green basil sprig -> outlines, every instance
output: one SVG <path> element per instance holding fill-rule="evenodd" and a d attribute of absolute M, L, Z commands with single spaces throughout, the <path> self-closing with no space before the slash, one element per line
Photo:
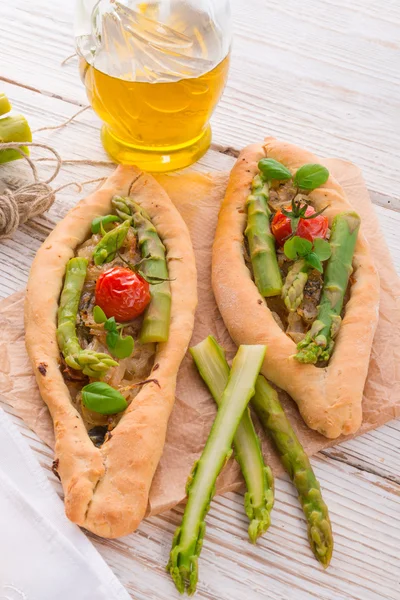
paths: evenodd
<path fill-rule="evenodd" d="M 109 415 L 119 413 L 127 408 L 128 404 L 123 395 L 115 389 L 106 383 L 98 381 L 88 384 L 82 388 L 82 400 L 85 407 L 90 410 L 105 415 Z"/>
<path fill-rule="evenodd" d="M 319 187 L 324 184 L 328 180 L 329 176 L 329 172 L 327 168 L 322 165 L 318 164 L 305 164 L 297 171 L 294 177 L 294 183 L 298 188 L 309 191 L 313 190 Z"/>
<path fill-rule="evenodd" d="M 289 180 L 292 176 L 291 172 L 282 164 L 274 159 L 268 158 L 263 158 L 258 163 L 258 167 L 262 175 L 264 180 L 268 181 L 275 180 L 284 181 Z"/>
<path fill-rule="evenodd" d="M 131 335 L 123 337 L 120 330 L 122 330 L 124 326 L 121 324 L 117 325 L 114 317 L 107 318 L 100 306 L 96 305 L 93 310 L 93 315 L 94 321 L 98 324 L 104 324 L 104 328 L 107 332 L 106 339 L 107 346 L 111 354 L 115 357 L 121 359 L 129 357 L 132 353 L 134 348 L 134 341 Z"/>
<path fill-rule="evenodd" d="M 109 224 L 120 221 L 120 218 L 116 215 L 109 214 L 104 216 L 95 217 L 92 222 L 91 228 L 92 234 L 96 234 L 101 232 L 103 235 L 106 233 L 107 229 L 106 229 Z"/>
<path fill-rule="evenodd" d="M 287 257 L 292 260 L 303 258 L 308 265 L 322 273 L 323 271 L 322 262 L 328 259 L 331 255 L 331 248 L 329 242 L 321 238 L 316 238 L 313 243 L 308 240 L 295 235 L 284 243 L 284 252 Z"/>

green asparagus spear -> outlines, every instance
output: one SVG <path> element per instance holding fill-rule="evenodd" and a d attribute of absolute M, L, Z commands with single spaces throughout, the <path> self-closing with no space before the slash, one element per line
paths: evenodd
<path fill-rule="evenodd" d="M 303 292 L 308 279 L 308 275 L 312 267 L 303 258 L 294 262 L 288 273 L 282 289 L 282 297 L 287 308 L 291 313 L 299 307 L 303 300 Z"/>
<path fill-rule="evenodd" d="M 115 257 L 117 252 L 121 247 L 128 233 L 131 223 L 129 219 L 122 222 L 122 224 L 107 232 L 96 246 L 93 253 L 93 260 L 96 265 L 100 265 L 112 261 Z"/>
<path fill-rule="evenodd" d="M 68 366 L 74 369 L 83 371 L 87 376 L 101 378 L 109 368 L 118 364 L 107 354 L 81 348 L 76 332 L 76 321 L 80 298 L 86 275 L 88 262 L 85 258 L 76 257 L 69 260 L 66 269 L 65 280 L 59 304 L 57 336 L 58 344 Z"/>
<path fill-rule="evenodd" d="M 5 114 L 11 111 L 11 105 L 5 93 L 1 92 L 0 93 L 0 116 Z"/>
<path fill-rule="evenodd" d="M 333 221 L 330 240 L 330 244 L 332 253 L 325 270 L 323 291 L 317 317 L 307 335 L 297 346 L 298 352 L 294 357 L 300 362 L 314 364 L 318 361 L 327 361 L 332 353 L 334 345 L 334 340 L 339 330 L 341 322 L 340 316 L 343 306 L 344 297 L 352 269 L 352 260 L 360 224 L 360 216 L 352 210 L 337 215 Z"/>
<path fill-rule="evenodd" d="M 173 540 L 170 558 L 167 568 L 171 575 L 179 592 L 183 593 L 186 587 L 189 595 L 195 593 L 198 577 L 198 558 L 200 554 L 205 530 L 205 516 L 208 511 L 215 488 L 215 482 L 220 471 L 232 452 L 231 448 L 234 435 L 247 405 L 254 392 L 254 384 L 262 364 L 265 354 L 265 346 L 240 346 L 237 354 L 233 361 L 228 383 L 224 391 L 216 417 L 201 457 L 195 464 L 187 485 L 188 500 L 184 513 L 181 526 L 177 529 Z"/>
<path fill-rule="evenodd" d="M 281 406 L 277 393 L 268 383 L 263 376 L 259 376 L 256 381 L 255 394 L 252 400 L 252 404 L 265 430 L 271 437 L 277 449 L 283 464 L 298 492 L 300 501 L 307 521 L 308 535 L 311 548 L 318 561 L 326 568 L 330 564 L 333 548 L 333 539 L 328 509 L 322 497 L 319 484 L 316 478 L 309 460 L 289 422 Z"/>
<path fill-rule="evenodd" d="M 235 456 L 240 465 L 246 484 L 247 490 L 245 497 L 245 509 L 250 522 L 248 531 L 251 542 L 256 543 L 258 537 L 266 531 L 270 524 L 270 514 L 274 501 L 274 483 L 271 469 L 264 462 L 260 442 L 252 422 L 249 409 L 246 407 L 234 438 Z M 193 358 L 201 376 L 205 382 L 219 407 L 223 393 L 229 378 L 230 369 L 225 357 L 224 349 L 217 342 L 213 336 L 209 336 L 200 343 L 190 349 Z"/>
<path fill-rule="evenodd" d="M 171 294 L 166 257 L 165 248 L 155 228 L 146 212 L 130 198 L 115 197 L 112 204 L 120 218 L 125 219 L 132 215 L 133 219 L 133 224 L 137 232 L 139 244 L 143 259 L 141 270 L 145 278 L 150 284 L 151 301 L 145 313 L 140 335 L 140 343 L 159 342 L 164 342 L 168 340 L 169 332 L 171 305 Z"/>
<path fill-rule="evenodd" d="M 0 143 L 21 142 L 32 142 L 32 135 L 31 130 L 27 121 L 22 115 L 12 115 L 0 119 Z M 5 149 L 0 151 L 0 164 L 4 164 L 11 161 L 17 160 L 22 158 L 22 154 L 18 150 L 12 149 Z M 27 155 L 29 155 L 29 147 L 25 146 L 21 146 L 21 150 Z"/>
<path fill-rule="evenodd" d="M 275 296 L 280 294 L 282 287 L 282 280 L 280 270 L 278 265 L 275 247 L 275 238 L 271 232 L 269 219 L 271 214 L 268 204 L 269 191 L 268 184 L 258 173 L 254 178 L 252 184 L 252 192 L 247 199 L 247 211 L 248 219 L 245 234 L 248 241 L 255 283 L 261 295 L 265 297 Z"/>

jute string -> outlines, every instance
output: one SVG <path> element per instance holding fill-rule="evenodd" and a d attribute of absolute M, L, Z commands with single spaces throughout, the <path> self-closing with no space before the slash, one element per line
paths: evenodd
<path fill-rule="evenodd" d="M 69 163 L 91 165 L 99 164 L 106 165 L 114 164 L 107 161 L 94 161 L 86 160 L 64 161 L 54 148 L 46 144 L 31 142 L 11 142 L 7 143 L 0 143 L 0 151 L 9 149 L 16 150 L 29 165 L 31 169 L 34 181 L 26 185 L 21 186 L 14 190 L 7 187 L 0 195 L 0 240 L 12 235 L 21 224 L 34 217 L 40 215 L 49 209 L 54 202 L 56 193 L 71 186 L 76 186 L 78 193 L 82 191 L 84 185 L 104 181 L 105 177 L 85 181 L 81 183 L 75 182 L 67 183 L 53 190 L 50 184 L 57 176 L 63 164 Z M 56 163 L 52 175 L 47 179 L 41 182 L 35 163 L 44 160 L 50 160 Z M 53 154 L 53 158 L 40 158 L 34 161 L 24 151 L 23 147 L 32 147 L 44 149 Z M 69 119 L 60 125 L 41 128 L 35 132 L 53 129 L 59 129 L 65 127 L 79 115 L 90 107 L 87 106 L 81 109 Z"/>

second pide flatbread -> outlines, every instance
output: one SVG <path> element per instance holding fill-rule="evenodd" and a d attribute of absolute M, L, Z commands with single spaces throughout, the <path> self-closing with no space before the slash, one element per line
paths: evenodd
<path fill-rule="evenodd" d="M 236 344 L 267 344 L 267 352 L 262 371 L 269 380 L 290 394 L 297 404 L 302 416 L 309 427 L 331 438 L 355 432 L 361 424 L 363 390 L 368 370 L 370 352 L 378 318 L 379 294 L 379 280 L 368 245 L 362 233 L 362 225 L 355 242 L 351 276 L 342 312 L 332 320 L 330 345 L 324 359 L 316 364 L 305 364 L 295 358 L 307 350 L 300 351 L 302 340 L 306 340 L 313 323 L 306 324 L 298 317 L 305 314 L 304 302 L 286 315 L 280 316 L 280 298 L 264 298 L 255 284 L 245 233 L 250 194 L 254 191 L 254 179 L 259 172 L 259 160 L 268 158 L 279 162 L 294 176 L 303 165 L 320 163 L 318 158 L 306 150 L 268 137 L 264 143 L 249 146 L 242 151 L 232 171 L 226 195 L 220 212 L 213 249 L 212 274 L 213 289 L 219 309 L 229 332 Z M 337 214 L 347 212 L 349 224 L 353 218 L 350 206 L 341 187 L 330 175 L 327 180 L 307 195 L 299 195 L 316 211 L 323 209 L 331 228 Z M 297 192 L 291 181 L 284 183 L 272 182 L 269 201 L 276 205 L 270 209 L 275 215 L 281 208 L 285 211 Z M 315 284 L 322 296 L 332 294 L 333 290 L 315 275 Z M 280 264 L 281 275 L 277 275 L 278 279 L 287 276 L 284 265 Z M 320 343 L 317 322 L 314 349 Z M 294 319 L 302 321 L 298 333 L 293 325 Z M 259 218 L 257 206 L 252 215 L 253 220 Z M 263 194 L 262 183 L 255 193 Z M 252 242 L 256 248 L 258 242 L 254 235 Z M 263 245 L 263 252 L 268 252 L 270 247 Z"/>
<path fill-rule="evenodd" d="M 173 406 L 177 373 L 191 337 L 197 300 L 195 260 L 187 227 L 166 193 L 155 180 L 135 167 L 119 166 L 99 190 L 80 202 L 55 228 L 39 250 L 33 263 L 29 279 L 25 308 L 26 344 L 41 394 L 51 413 L 55 431 L 55 466 L 64 487 L 66 515 L 73 521 L 100 536 L 112 538 L 128 534 L 136 528 L 145 514 L 151 482 L 163 450 L 168 420 Z"/>

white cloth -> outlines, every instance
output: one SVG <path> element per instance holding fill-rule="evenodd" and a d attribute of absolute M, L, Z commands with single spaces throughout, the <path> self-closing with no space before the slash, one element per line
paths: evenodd
<path fill-rule="evenodd" d="M 80 529 L 66 518 L 63 505 L 29 447 L 8 416 L 0 408 L 0 600 L 130 600 L 130 596 Z"/>

